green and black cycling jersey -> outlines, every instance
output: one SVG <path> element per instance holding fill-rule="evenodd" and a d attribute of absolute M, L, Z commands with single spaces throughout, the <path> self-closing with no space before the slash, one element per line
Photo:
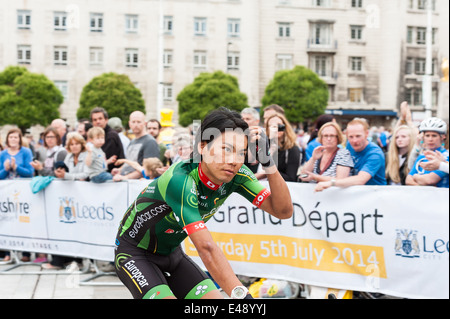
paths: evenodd
<path fill-rule="evenodd" d="M 244 164 L 230 182 L 219 185 L 214 183 L 202 172 L 201 164 L 186 160 L 173 165 L 160 177 L 149 184 L 139 195 L 135 201 L 127 210 L 119 227 L 118 242 L 124 241 L 136 247 L 157 255 L 169 255 L 178 247 L 187 236 L 206 227 L 204 223 L 209 220 L 228 197 L 234 192 L 238 193 L 258 207 L 260 207 L 264 200 L 270 195 L 270 191 L 259 182 L 251 171 Z"/>

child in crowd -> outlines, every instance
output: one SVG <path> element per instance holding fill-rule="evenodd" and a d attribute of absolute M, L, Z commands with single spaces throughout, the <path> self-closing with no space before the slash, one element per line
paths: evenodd
<path fill-rule="evenodd" d="M 88 167 L 89 177 L 91 182 L 98 183 L 103 183 L 109 180 L 112 180 L 112 176 L 107 170 L 108 162 L 107 162 L 105 154 L 101 148 L 105 142 L 105 133 L 103 129 L 99 127 L 93 127 L 87 132 L 88 142 L 86 146 L 88 153 L 85 160 L 85 163 Z"/>
<path fill-rule="evenodd" d="M 137 162 L 126 159 L 121 159 L 117 160 L 115 164 L 117 165 L 121 165 L 125 163 L 129 165 L 142 174 L 142 179 L 154 179 L 158 178 L 161 174 L 161 169 L 163 168 L 163 164 L 159 158 L 147 158 L 143 160 L 143 166 L 142 166 L 138 163 Z"/>

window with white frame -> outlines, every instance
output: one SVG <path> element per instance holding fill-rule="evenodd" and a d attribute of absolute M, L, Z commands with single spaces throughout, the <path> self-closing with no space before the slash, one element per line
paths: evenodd
<path fill-rule="evenodd" d="M 238 52 L 228 52 L 227 63 L 227 69 L 230 70 L 239 70 L 240 66 L 240 53 Z"/>
<path fill-rule="evenodd" d="M 316 7 L 329 7 L 330 5 L 330 0 L 312 0 L 312 5 Z"/>
<path fill-rule="evenodd" d="M 426 59 L 424 58 L 419 58 L 415 59 L 415 74 L 420 75 L 424 75 L 426 70 Z"/>
<path fill-rule="evenodd" d="M 173 84 L 171 83 L 164 83 L 163 88 L 163 97 L 164 101 L 173 101 Z"/>
<path fill-rule="evenodd" d="M 68 82 L 66 81 L 60 81 L 56 80 L 58 81 L 54 81 L 55 86 L 58 88 L 63 96 L 64 100 L 67 100 L 68 98 Z"/>
<path fill-rule="evenodd" d="M 17 25 L 18 29 L 30 29 L 31 27 L 31 11 L 29 10 L 18 10 L 17 13 Z"/>
<path fill-rule="evenodd" d="M 137 68 L 139 65 L 139 54 L 138 49 L 127 48 L 125 51 L 125 66 L 128 67 L 132 67 Z"/>
<path fill-rule="evenodd" d="M 348 91 L 349 97 L 349 101 L 353 103 L 358 103 L 363 102 L 363 89 L 361 88 L 349 88 Z"/>
<path fill-rule="evenodd" d="M 207 19 L 205 18 L 201 18 L 197 17 L 195 18 L 194 19 L 194 35 L 197 36 L 206 36 L 207 28 Z"/>
<path fill-rule="evenodd" d="M 351 25 L 350 28 L 350 36 L 351 40 L 362 40 L 362 38 L 363 26 L 359 25 Z"/>
<path fill-rule="evenodd" d="M 293 58 L 292 54 L 278 54 L 277 57 L 277 70 L 287 70 L 292 69 L 293 65 Z"/>
<path fill-rule="evenodd" d="M 20 64 L 31 64 L 31 46 L 29 45 L 19 45 L 17 48 L 17 63 Z"/>
<path fill-rule="evenodd" d="M 163 66 L 166 68 L 171 68 L 173 65 L 173 51 L 171 50 L 164 50 L 163 57 Z"/>
<path fill-rule="evenodd" d="M 330 23 L 313 23 L 311 24 L 310 35 L 310 42 L 315 45 L 329 45 L 331 44 L 331 40 L 332 26 Z"/>
<path fill-rule="evenodd" d="M 194 60 L 193 64 L 194 68 L 206 68 L 207 66 L 207 52 L 205 51 L 194 51 Z"/>
<path fill-rule="evenodd" d="M 137 33 L 138 31 L 139 22 L 138 15 L 132 14 L 126 14 L 125 17 L 125 32 L 128 33 Z"/>
<path fill-rule="evenodd" d="M 312 55 L 311 58 L 311 69 L 318 75 L 322 77 L 331 76 L 331 57 L 326 55 Z"/>
<path fill-rule="evenodd" d="M 281 22 L 279 22 L 278 25 L 278 37 L 283 38 L 289 38 L 291 35 L 291 23 Z"/>
<path fill-rule="evenodd" d="M 90 16 L 90 31 L 93 32 L 103 32 L 103 14 L 101 13 L 91 13 Z"/>
<path fill-rule="evenodd" d="M 362 4 L 363 0 L 351 0 L 351 7 L 354 8 L 362 8 Z"/>
<path fill-rule="evenodd" d="M 67 47 L 63 46 L 55 46 L 54 48 L 54 52 L 53 59 L 54 65 L 59 65 L 64 66 L 68 64 L 68 51 Z"/>
<path fill-rule="evenodd" d="M 173 30 L 173 17 L 171 16 L 164 16 L 164 23 L 163 21 L 164 27 L 164 33 L 167 34 L 172 34 Z"/>
<path fill-rule="evenodd" d="M 89 61 L 91 66 L 99 66 L 103 65 L 103 55 L 104 57 L 103 48 L 101 47 L 90 47 L 89 50 Z"/>
<path fill-rule="evenodd" d="M 363 70 L 363 58 L 361 57 L 350 57 L 350 70 L 353 72 L 362 72 Z"/>
<path fill-rule="evenodd" d="M 54 17 L 53 22 L 54 30 L 59 31 L 66 31 L 67 29 L 67 13 L 65 12 L 54 12 Z"/>
<path fill-rule="evenodd" d="M 241 20 L 239 19 L 228 19 L 227 25 L 228 35 L 230 37 L 240 37 Z"/>

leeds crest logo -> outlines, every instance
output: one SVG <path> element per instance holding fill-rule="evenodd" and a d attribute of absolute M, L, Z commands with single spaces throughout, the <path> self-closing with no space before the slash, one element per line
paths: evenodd
<path fill-rule="evenodd" d="M 76 218 L 76 213 L 74 205 L 74 198 L 63 197 L 59 198 L 60 202 L 59 215 L 60 222 L 67 223 L 75 223 L 76 221 L 75 216 Z"/>
<path fill-rule="evenodd" d="M 395 252 L 396 256 L 399 256 L 409 258 L 420 258 L 420 250 L 419 243 L 417 237 L 417 230 L 396 229 L 397 234 L 395 242 Z"/>

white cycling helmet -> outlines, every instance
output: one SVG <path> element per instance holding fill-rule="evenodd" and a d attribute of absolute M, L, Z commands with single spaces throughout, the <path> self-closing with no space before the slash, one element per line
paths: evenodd
<path fill-rule="evenodd" d="M 440 134 L 447 134 L 447 124 L 442 120 L 438 118 L 434 117 L 422 121 L 419 127 L 419 131 L 422 132 L 431 131 L 436 132 Z"/>

